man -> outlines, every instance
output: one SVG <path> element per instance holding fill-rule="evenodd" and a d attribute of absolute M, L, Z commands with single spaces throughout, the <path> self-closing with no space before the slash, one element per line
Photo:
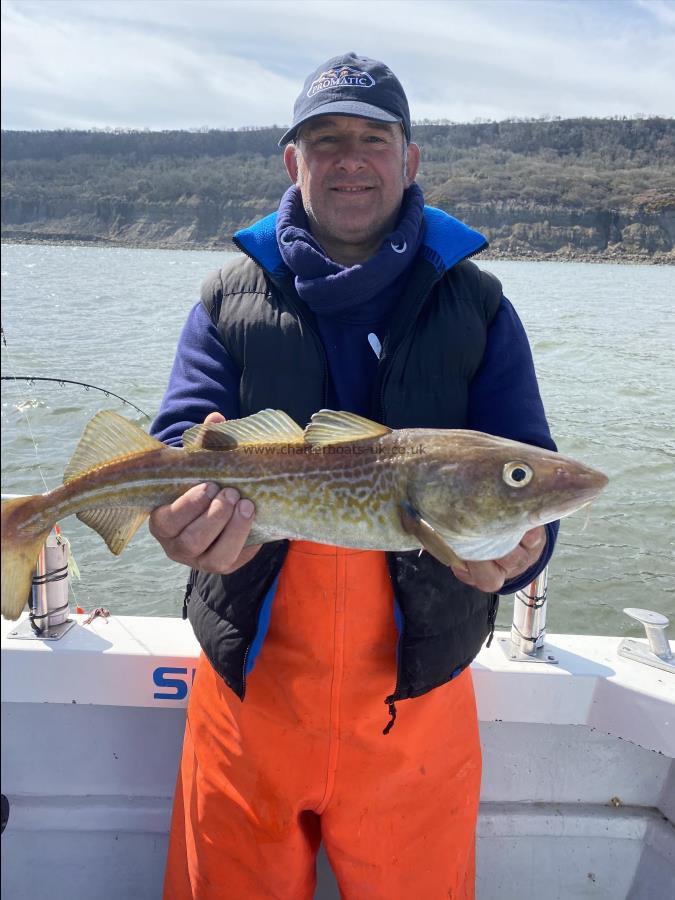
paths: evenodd
<path fill-rule="evenodd" d="M 543 569 L 554 547 L 556 526 L 533 529 L 507 557 L 446 568 L 426 553 L 377 553 L 287 541 L 245 547 L 256 511 L 234 489 L 201 484 L 151 516 L 151 530 L 170 557 L 191 567 L 188 613 L 203 650 L 194 682 L 173 815 L 164 897 L 183 898 L 311 898 L 315 884 L 315 855 L 322 839 L 344 898 L 472 898 L 474 889 L 474 844 L 480 782 L 478 727 L 469 664 L 494 627 L 498 592 L 513 592 Z M 236 234 L 234 240 L 245 256 L 209 278 L 182 334 L 168 390 L 153 430 L 163 440 L 176 443 L 185 429 L 200 421 L 214 422 L 281 408 L 303 425 L 322 406 L 352 411 L 395 427 L 473 428 L 553 449 L 524 330 L 497 281 L 467 260 L 488 245 L 481 235 L 436 209 L 427 208 L 415 179 L 421 154 L 412 137 L 405 91 L 383 63 L 348 54 L 330 60 L 309 76 L 294 107 L 293 125 L 280 141 L 291 182 L 277 213 Z"/>

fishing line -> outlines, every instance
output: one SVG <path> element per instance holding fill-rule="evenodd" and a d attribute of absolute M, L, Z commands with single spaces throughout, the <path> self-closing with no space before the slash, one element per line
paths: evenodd
<path fill-rule="evenodd" d="M 74 579 L 80 580 L 81 576 L 69 542 L 67 542 L 67 564 L 63 568 L 47 574 L 43 576 L 44 582 L 58 581 L 71 576 L 69 586 L 78 610 L 79 606 L 77 596 L 73 583 Z M 61 384 L 72 383 L 84 386 L 86 390 L 92 389 L 101 390 L 108 396 L 114 396 L 136 409 L 143 415 L 150 418 L 143 410 L 118 395 L 95 386 L 79 382 L 71 382 L 66 379 L 58 379 L 42 377 L 32 377 L 18 376 L 14 375 L 8 376 L 0 376 L 1 380 L 26 381 L 30 383 L 37 381 L 59 382 Z M 33 448 L 37 467 L 46 492 L 50 490 L 40 463 L 39 450 L 26 409 L 20 403 L 17 408 L 25 420 Z M 0 324 L 0 335 L 5 354 L 12 370 L 14 367 L 3 326 Z M 32 628 L 37 635 L 44 631 L 44 627 L 40 627 L 35 621 L 35 617 L 31 615 L 30 619 Z M 54 527 L 57 544 L 61 544 L 63 540 L 58 522 Z M 68 602 L 61 608 L 50 613 L 59 612 L 68 607 Z M 39 579 L 33 583 L 40 583 Z"/>
<path fill-rule="evenodd" d="M 135 409 L 148 419 L 152 417 L 146 412 L 127 399 L 122 397 L 110 390 L 94 385 L 78 381 L 63 378 L 34 376 L 12 376 L 0 376 L 1 380 L 26 381 L 33 383 L 39 381 L 57 383 L 61 386 L 68 384 L 84 387 L 87 391 L 91 389 L 99 391 L 103 393 L 108 397 L 114 397 L 120 400 L 123 404 L 128 405 Z"/>
<path fill-rule="evenodd" d="M 585 504 L 585 516 L 582 527 L 580 528 L 579 533 L 585 532 L 590 520 L 591 508 L 591 503 Z"/>
<path fill-rule="evenodd" d="M 36 464 L 46 492 L 50 490 L 44 475 L 40 462 L 37 443 L 33 433 L 29 417 L 22 404 L 18 404 L 17 408 L 25 420 L 33 447 L 35 456 Z M 4 329 L 0 326 L 4 350 L 12 369 L 14 368 L 13 361 L 10 355 Z M 23 380 L 18 377 L 13 375 L 11 376 L 1 376 L 2 380 Z"/>

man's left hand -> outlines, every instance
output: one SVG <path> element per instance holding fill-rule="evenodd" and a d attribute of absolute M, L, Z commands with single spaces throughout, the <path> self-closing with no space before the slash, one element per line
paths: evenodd
<path fill-rule="evenodd" d="M 504 583 L 517 577 L 523 573 L 537 562 L 541 555 L 546 542 L 546 529 L 541 525 L 525 533 L 518 546 L 511 552 L 499 559 L 486 561 L 464 561 L 464 567 L 452 565 L 452 571 L 459 580 L 478 589 L 488 593 L 499 591 L 503 587 Z"/>

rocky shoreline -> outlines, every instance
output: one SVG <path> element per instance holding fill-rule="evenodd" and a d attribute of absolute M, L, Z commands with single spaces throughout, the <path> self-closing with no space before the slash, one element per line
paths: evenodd
<path fill-rule="evenodd" d="M 543 252 L 529 249 L 517 250 L 503 250 L 491 247 L 479 255 L 479 260 L 580 262 L 585 263 L 639 265 L 675 265 L 675 251 L 653 253 L 643 252 L 631 252 L 611 247 L 601 252 L 590 252 L 575 248 L 567 247 L 551 252 Z M 201 243 L 169 240 L 157 241 L 117 240 L 97 236 L 41 234 L 3 230 L 0 236 L 1 245 L 24 244 L 108 248 L 120 248 L 144 250 L 152 249 L 190 251 L 237 251 L 228 241 L 219 242 L 211 241 Z"/>

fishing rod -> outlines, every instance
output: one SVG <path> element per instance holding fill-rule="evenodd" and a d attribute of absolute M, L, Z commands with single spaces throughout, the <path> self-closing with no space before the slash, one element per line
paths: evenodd
<path fill-rule="evenodd" d="M 68 384 L 84 387 L 87 391 L 91 389 L 99 391 L 108 396 L 114 397 L 123 403 L 130 406 L 149 419 L 152 417 L 149 414 L 130 401 L 111 391 L 98 386 L 78 381 L 62 378 L 35 376 L 0 376 L 0 380 L 17 381 L 26 381 L 33 383 L 38 381 L 58 383 L 61 386 Z"/>

